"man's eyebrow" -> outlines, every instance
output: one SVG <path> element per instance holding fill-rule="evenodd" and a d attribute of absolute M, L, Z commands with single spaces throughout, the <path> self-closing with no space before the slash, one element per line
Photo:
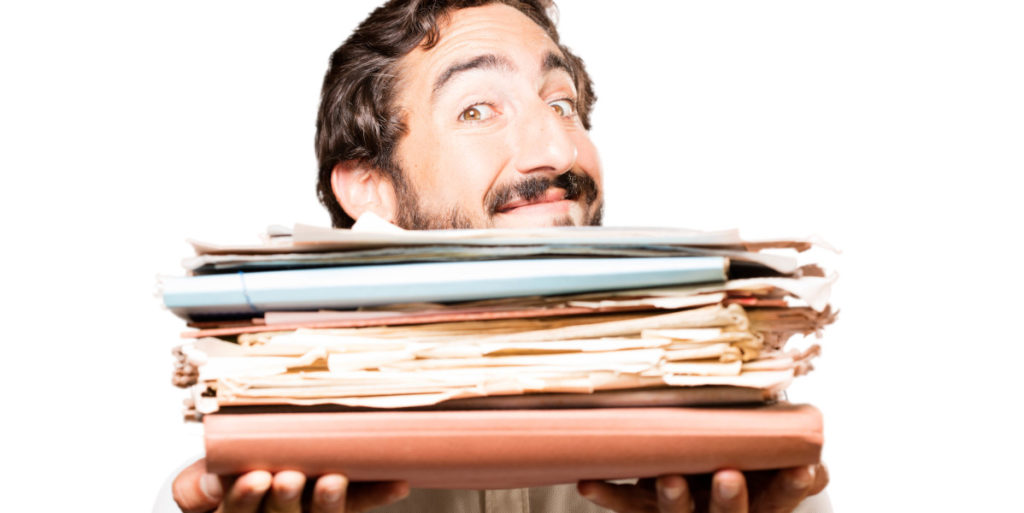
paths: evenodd
<path fill-rule="evenodd" d="M 572 77 L 572 70 L 565 58 L 562 56 L 553 52 L 548 52 L 543 61 L 542 70 L 546 73 L 555 70 L 560 69 L 564 71 Z"/>
<path fill-rule="evenodd" d="M 434 83 L 432 95 L 436 97 L 442 88 L 459 73 L 476 69 L 495 69 L 505 71 L 515 71 L 516 69 L 513 63 L 504 57 L 491 54 L 484 54 L 465 61 L 454 63 L 443 71 Z"/>

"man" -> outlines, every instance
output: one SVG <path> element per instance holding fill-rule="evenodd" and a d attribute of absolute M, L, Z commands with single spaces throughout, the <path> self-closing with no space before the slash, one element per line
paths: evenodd
<path fill-rule="evenodd" d="M 335 226 L 344 227 L 370 213 L 408 229 L 508 227 L 600 224 L 602 206 L 602 173 L 597 153 L 588 136 L 589 115 L 595 96 L 582 62 L 561 44 L 548 12 L 551 0 L 394 0 L 374 12 L 334 54 L 324 84 L 315 145 L 320 163 L 318 192 Z M 820 491 L 828 481 L 822 466 L 748 474 L 726 469 L 706 477 L 663 476 L 627 486 L 588 480 L 575 486 L 486 492 L 435 490 L 409 490 L 405 483 L 352 483 L 336 474 L 317 477 L 306 506 L 311 512 L 359 512 L 383 506 L 380 511 L 530 511 L 607 511 L 691 512 L 707 506 L 711 512 L 793 511 L 804 498 Z M 185 512 L 294 512 L 301 511 L 307 477 L 297 472 L 251 472 L 229 481 L 206 475 L 202 459 L 184 470 L 174 482 L 174 498 Z"/>

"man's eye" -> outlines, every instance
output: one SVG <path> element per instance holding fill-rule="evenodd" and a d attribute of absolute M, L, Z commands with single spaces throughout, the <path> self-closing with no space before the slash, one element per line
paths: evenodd
<path fill-rule="evenodd" d="M 565 117 L 569 117 L 575 114 L 575 103 L 569 99 L 561 99 L 549 103 L 552 109 L 560 116 Z"/>
<path fill-rule="evenodd" d="M 476 104 L 462 111 L 458 118 L 461 121 L 481 121 L 489 119 L 495 115 L 495 111 L 492 106 L 485 104 Z"/>

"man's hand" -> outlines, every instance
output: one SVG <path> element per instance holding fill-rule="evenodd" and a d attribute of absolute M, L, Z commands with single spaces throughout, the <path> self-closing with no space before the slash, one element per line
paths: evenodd
<path fill-rule="evenodd" d="M 710 476 L 688 476 L 671 475 L 642 480 L 635 485 L 618 485 L 600 481 L 581 481 L 578 485 L 578 492 L 593 503 L 620 513 L 693 513 L 698 512 L 721 513 L 790 513 L 807 497 L 821 492 L 828 483 L 827 470 L 822 464 L 773 471 L 751 472 L 746 474 L 733 470 L 721 470 Z"/>
<path fill-rule="evenodd" d="M 410 493 L 408 485 L 403 482 L 357 483 L 350 484 L 346 478 L 338 473 L 320 476 L 312 487 L 312 494 L 304 499 L 303 492 L 306 487 L 306 476 L 297 471 L 284 471 L 274 474 L 264 471 L 253 471 L 232 479 L 219 477 L 206 472 L 205 460 L 201 459 L 182 470 L 172 484 L 173 498 L 184 513 L 204 513 L 212 511 L 219 513 L 359 513 L 400 500 Z"/>

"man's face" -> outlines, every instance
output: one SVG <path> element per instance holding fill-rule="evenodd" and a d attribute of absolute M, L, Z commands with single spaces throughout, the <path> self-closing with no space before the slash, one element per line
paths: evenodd
<path fill-rule="evenodd" d="M 599 224 L 602 204 L 601 169 L 597 153 L 576 112 L 576 89 L 560 50 L 541 28 L 516 9 L 502 4 L 456 10 L 441 31 L 439 44 L 429 50 L 418 48 L 400 60 L 397 105 L 403 110 L 408 131 L 398 144 L 395 157 L 411 193 L 399 194 L 396 222 L 410 228 L 513 227 Z"/>

